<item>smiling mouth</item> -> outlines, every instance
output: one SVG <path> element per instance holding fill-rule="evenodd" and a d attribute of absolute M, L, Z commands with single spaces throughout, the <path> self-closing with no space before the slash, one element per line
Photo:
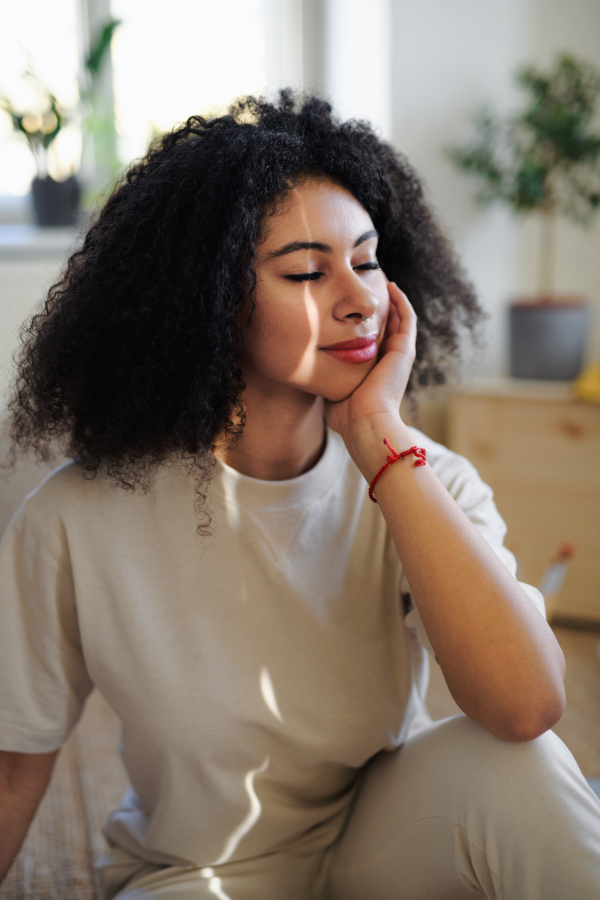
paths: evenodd
<path fill-rule="evenodd" d="M 340 360 L 355 363 L 360 363 L 369 361 L 375 358 L 378 352 L 377 341 L 378 333 L 365 336 L 337 343 L 321 349 L 326 353 Z"/>

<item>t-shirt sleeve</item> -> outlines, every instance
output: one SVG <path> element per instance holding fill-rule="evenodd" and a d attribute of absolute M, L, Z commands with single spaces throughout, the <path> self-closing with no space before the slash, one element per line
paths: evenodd
<path fill-rule="evenodd" d="M 33 753 L 51 752 L 60 746 L 76 723 L 92 686 L 85 664 L 79 633 L 72 574 L 66 541 L 58 539 L 54 549 L 43 539 L 28 515 L 26 504 L 11 523 L 0 546 L 0 750 Z"/>
<path fill-rule="evenodd" d="M 492 490 L 481 478 L 473 465 L 464 457 L 450 451 L 438 444 L 432 443 L 431 465 L 436 474 L 449 492 L 509 571 L 516 577 L 517 565 L 514 555 L 503 544 L 507 528 L 495 505 Z M 420 641 L 435 658 L 434 652 L 429 641 L 418 610 L 414 607 L 407 615 L 405 620 L 407 627 L 415 629 Z M 546 616 L 544 599 L 539 590 L 528 584 L 519 581 L 520 586 L 542 615 Z M 410 593 L 408 582 L 403 578 L 402 593 Z"/>

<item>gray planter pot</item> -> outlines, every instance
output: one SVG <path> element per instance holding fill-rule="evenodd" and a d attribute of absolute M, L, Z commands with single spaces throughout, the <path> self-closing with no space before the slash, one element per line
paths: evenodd
<path fill-rule="evenodd" d="M 510 372 L 513 377 L 537 379 L 572 380 L 581 372 L 586 338 L 590 322 L 590 310 L 581 298 L 558 297 L 552 301 L 516 301 L 510 307 Z"/>
<path fill-rule="evenodd" d="M 34 178 L 31 189 L 36 222 L 41 227 L 66 227 L 75 225 L 79 207 L 80 189 L 77 179 L 73 176 L 62 182 L 56 182 L 49 176 L 43 179 Z"/>

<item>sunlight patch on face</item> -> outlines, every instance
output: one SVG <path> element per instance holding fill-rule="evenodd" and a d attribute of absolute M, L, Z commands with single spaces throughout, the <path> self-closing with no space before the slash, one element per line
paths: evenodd
<path fill-rule="evenodd" d="M 232 900 L 224 891 L 223 892 L 221 879 L 214 875 L 214 870 L 208 866 L 200 870 L 200 875 L 209 879 L 209 891 L 220 900 Z"/>
<path fill-rule="evenodd" d="M 260 802 L 254 789 L 254 780 L 257 775 L 265 771 L 269 764 L 269 756 L 268 754 L 262 764 L 257 768 L 248 772 L 244 780 L 245 789 L 250 801 L 250 809 L 248 813 L 241 823 L 234 830 L 227 840 L 222 854 L 212 865 L 221 865 L 228 861 L 232 856 L 241 840 L 251 829 L 259 819 L 262 809 Z"/>
<path fill-rule="evenodd" d="M 303 353 L 293 370 L 290 376 L 296 381 L 310 381 L 315 370 L 316 358 L 318 351 L 318 342 L 320 330 L 320 318 L 318 306 L 311 292 L 310 284 L 306 283 L 303 293 L 303 300 L 306 317 L 310 331 L 310 337 Z"/>
<path fill-rule="evenodd" d="M 260 673 L 260 686 L 262 695 L 266 705 L 275 717 L 283 724 L 284 721 L 278 706 L 272 682 L 267 667 L 263 666 Z"/>
<path fill-rule="evenodd" d="M 310 339 L 304 352 L 292 374 L 293 379 L 301 380 L 310 380 L 315 369 L 316 355 L 318 351 L 318 342 L 320 330 L 320 318 L 318 305 L 312 294 L 310 282 L 305 282 L 303 294 L 303 302 L 310 331 Z M 313 238 L 304 202 L 302 196 L 294 189 L 300 209 L 300 213 L 306 236 L 302 239 L 312 243 Z"/>

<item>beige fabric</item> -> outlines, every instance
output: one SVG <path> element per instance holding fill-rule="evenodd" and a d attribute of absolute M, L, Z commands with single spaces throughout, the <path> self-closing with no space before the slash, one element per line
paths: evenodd
<path fill-rule="evenodd" d="M 182 900 L 246 900 L 321 900 L 328 859 L 328 851 L 300 854 L 276 853 L 223 864 L 214 868 L 208 867 L 199 868 L 180 866 L 157 867 L 140 861 L 119 848 L 115 848 L 98 861 L 102 900 L 122 900 L 146 900 L 150 898 L 176 898 Z M 129 862 L 123 862 L 128 854 Z"/>
<path fill-rule="evenodd" d="M 347 829 L 332 859 L 328 884 L 328 900 L 467 900 L 477 895 L 499 900 L 595 900 L 600 894 L 600 802 L 588 786 L 569 750 L 552 731 L 529 743 L 501 742 L 464 715 L 435 723 L 413 738 L 399 752 L 382 754 L 370 765 Z"/>
<path fill-rule="evenodd" d="M 427 661 L 416 635 L 428 643 L 416 612 L 405 627 L 401 597 L 402 570 L 379 509 L 367 499 L 366 485 L 338 436 L 330 432 L 324 456 L 309 473 L 287 482 L 258 482 L 220 464 L 209 494 L 215 535 L 206 541 L 197 537 L 193 485 L 175 472 L 160 476 L 148 495 L 131 495 L 112 487 L 105 477 L 86 482 L 76 464 L 59 469 L 31 496 L 7 532 L 0 553 L 0 643 L 0 748 L 41 753 L 58 748 L 75 723 L 94 683 L 123 721 L 122 754 L 132 787 L 107 823 L 107 834 L 113 842 L 147 863 L 213 866 L 275 852 L 306 853 L 324 848 L 337 837 L 351 801 L 358 771 L 381 749 L 393 750 L 405 740 L 426 691 Z M 453 496 L 513 572 L 515 559 L 501 546 L 505 528 L 487 489 L 468 462 L 414 431 L 415 442 L 426 446 L 430 463 Z M 533 588 L 527 589 L 535 603 L 541 599 Z"/>
<path fill-rule="evenodd" d="M 331 852 L 304 857 L 277 854 L 208 869 L 173 867 L 158 869 L 127 857 L 130 873 L 125 873 L 118 849 L 104 859 L 106 879 L 105 900 L 255 900 L 372 900 L 468 900 L 475 895 L 501 900 L 596 900 L 600 893 L 600 803 L 586 783 L 569 751 L 551 731 L 531 743 L 513 744 L 500 741 L 462 715 L 427 727 L 397 751 L 380 754 L 367 767 L 346 830 Z"/>

